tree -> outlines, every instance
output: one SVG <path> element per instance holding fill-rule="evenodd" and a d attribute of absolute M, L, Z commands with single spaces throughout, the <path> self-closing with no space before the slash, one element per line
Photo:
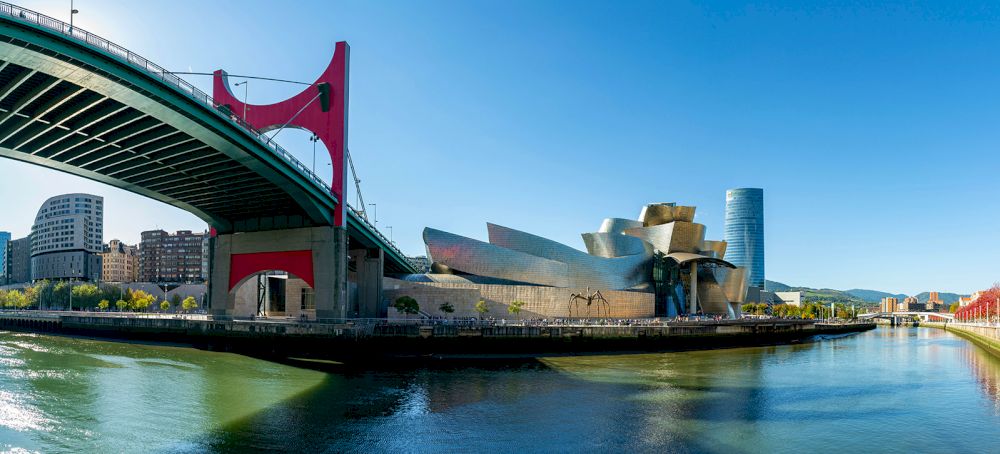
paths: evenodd
<path fill-rule="evenodd" d="M 117 308 L 119 311 L 123 311 L 129 307 L 129 303 L 127 301 L 119 299 L 115 304 Z"/>
<path fill-rule="evenodd" d="M 175 293 L 171 298 L 171 302 L 172 306 L 176 308 L 181 305 L 182 301 L 181 296 L 177 293 Z"/>
<path fill-rule="evenodd" d="M 490 311 L 485 300 L 480 300 L 476 303 L 475 308 L 475 309 L 480 315 L 481 318 L 483 316 Z"/>
<path fill-rule="evenodd" d="M 66 282 L 59 282 L 54 285 L 51 293 L 52 295 L 52 299 L 46 301 L 48 307 L 50 308 L 57 307 L 64 310 L 68 305 L 70 296 L 71 285 Z"/>
<path fill-rule="evenodd" d="M 106 299 L 102 299 L 98 304 L 98 308 L 103 311 L 107 311 L 108 310 L 110 306 L 110 302 Z"/>
<path fill-rule="evenodd" d="M 197 301 L 193 296 L 188 296 L 182 301 L 181 305 L 182 309 L 186 312 L 198 307 Z"/>
<path fill-rule="evenodd" d="M 97 304 L 101 297 L 101 291 L 96 285 L 90 284 L 84 284 L 73 287 L 71 290 L 73 305 L 82 308 L 92 308 Z"/>
<path fill-rule="evenodd" d="M 142 290 L 135 290 L 133 291 L 129 291 L 129 307 L 133 310 L 146 310 L 156 301 L 156 297 Z"/>
<path fill-rule="evenodd" d="M 164 300 L 160 303 L 160 307 L 161 311 L 165 312 L 169 310 L 171 306 L 171 303 L 165 300 Z"/>
<path fill-rule="evenodd" d="M 43 279 L 43 280 L 36 282 L 32 288 L 36 298 L 34 303 L 36 303 L 39 309 L 48 308 L 52 306 L 54 298 L 54 286 L 48 279 Z"/>
<path fill-rule="evenodd" d="M 29 299 L 27 294 L 21 292 L 13 291 L 8 293 L 8 297 L 12 306 L 19 309 L 23 309 L 29 307 L 31 303 Z"/>
<path fill-rule="evenodd" d="M 525 303 L 519 300 L 515 300 L 509 304 L 507 309 L 510 314 L 514 314 L 519 320 L 519 314 L 521 310 Z"/>
<path fill-rule="evenodd" d="M 953 314 L 956 313 L 960 306 L 959 302 L 954 302 L 956 303 L 952 303 L 949 308 L 949 312 Z"/>
<path fill-rule="evenodd" d="M 399 313 L 409 315 L 413 315 L 419 313 L 419 305 L 415 299 L 411 297 L 405 295 L 396 299 L 393 306 Z"/>
<path fill-rule="evenodd" d="M 38 291 L 36 287 L 26 287 L 23 293 L 26 303 L 25 307 L 38 306 L 39 298 Z"/>
<path fill-rule="evenodd" d="M 447 302 L 444 302 L 446 303 L 442 303 L 439 307 L 439 310 L 444 313 L 450 314 L 455 312 L 455 308 L 454 307 L 451 303 Z"/>

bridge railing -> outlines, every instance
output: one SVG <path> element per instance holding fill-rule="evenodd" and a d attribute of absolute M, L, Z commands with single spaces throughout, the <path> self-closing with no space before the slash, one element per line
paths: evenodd
<path fill-rule="evenodd" d="M 302 163 L 289 152 L 238 117 L 229 112 L 224 112 L 212 97 L 180 77 L 139 55 L 106 39 L 80 28 L 43 14 L 5 2 L 0 2 L 0 13 L 21 21 L 32 23 L 82 42 L 118 57 L 132 66 L 142 70 L 200 103 L 248 132 L 262 145 L 268 148 L 319 187 L 329 192 L 329 186 L 308 167 Z"/>

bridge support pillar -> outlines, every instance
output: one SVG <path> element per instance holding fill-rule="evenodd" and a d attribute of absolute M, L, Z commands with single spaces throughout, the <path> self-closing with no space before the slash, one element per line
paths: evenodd
<path fill-rule="evenodd" d="M 293 229 L 229 234 L 219 234 L 214 240 L 211 262 L 209 311 L 213 316 L 223 318 L 249 314 L 235 314 L 236 290 L 246 281 L 261 272 L 273 270 L 284 271 L 306 282 L 313 290 L 317 318 L 342 318 L 346 317 L 347 285 L 347 233 L 344 227 L 310 227 Z"/>
<path fill-rule="evenodd" d="M 357 306 L 353 310 L 353 316 L 364 318 L 375 318 L 386 317 L 385 310 L 382 305 L 384 266 L 384 251 L 378 247 L 371 249 L 354 249 L 350 251 L 350 256 L 354 262 L 356 271 L 353 279 L 357 286 Z"/>

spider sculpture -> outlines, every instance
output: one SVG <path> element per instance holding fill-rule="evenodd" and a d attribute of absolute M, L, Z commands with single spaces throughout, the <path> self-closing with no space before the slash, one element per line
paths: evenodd
<path fill-rule="evenodd" d="M 590 317 L 591 306 L 596 304 L 597 317 L 601 317 L 601 310 L 603 307 L 606 317 L 610 317 L 610 304 L 606 298 L 599 291 L 591 292 L 588 286 L 585 294 L 575 293 L 571 294 L 568 308 L 569 316 L 573 318 L 573 310 L 575 306 L 577 317 L 581 317 L 580 309 L 579 305 L 581 301 L 586 302 L 587 310 L 587 316 Z"/>

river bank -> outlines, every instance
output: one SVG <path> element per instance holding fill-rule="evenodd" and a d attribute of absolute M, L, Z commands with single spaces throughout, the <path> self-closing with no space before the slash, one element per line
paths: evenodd
<path fill-rule="evenodd" d="M 824 323 L 805 320 L 676 321 L 654 324 L 573 324 L 471 324 L 417 321 L 400 323 L 364 321 L 345 321 L 341 323 L 317 323 L 265 320 L 221 320 L 94 314 L 18 312 L 0 314 L 0 328 L 21 331 L 63 334 L 101 338 L 181 343 L 208 350 L 241 352 L 258 356 L 303 356 L 354 362 L 375 362 L 387 359 L 412 358 L 468 358 L 473 355 L 503 358 L 552 354 L 570 354 L 677 351 L 767 345 L 801 342 L 813 336 L 858 332 L 874 329 L 874 323 Z"/>
<path fill-rule="evenodd" d="M 936 322 L 921 322 L 919 326 L 939 328 L 956 334 L 970 341 L 989 352 L 1000 359 L 1000 327 L 990 326 L 985 326 L 951 322 L 946 323 Z"/>

